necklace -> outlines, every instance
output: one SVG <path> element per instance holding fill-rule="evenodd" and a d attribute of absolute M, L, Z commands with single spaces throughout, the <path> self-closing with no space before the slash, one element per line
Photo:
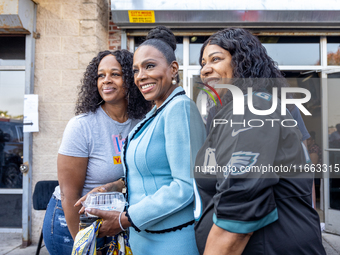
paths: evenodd
<path fill-rule="evenodd" d="M 103 106 L 102 108 L 105 112 L 114 122 L 113 122 L 115 127 L 119 134 L 118 136 L 119 140 L 122 140 L 122 134 L 123 130 L 118 129 L 118 128 L 115 122 L 114 118 L 112 118 L 110 114 L 108 112 Z"/>

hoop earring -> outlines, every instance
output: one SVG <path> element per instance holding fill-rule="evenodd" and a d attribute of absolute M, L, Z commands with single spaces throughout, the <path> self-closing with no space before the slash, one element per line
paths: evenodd
<path fill-rule="evenodd" d="M 102 104 L 104 102 L 103 98 L 97 105 L 97 106 Z"/>

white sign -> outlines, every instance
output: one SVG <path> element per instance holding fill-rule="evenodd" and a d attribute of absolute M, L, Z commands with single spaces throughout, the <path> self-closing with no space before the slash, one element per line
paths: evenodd
<path fill-rule="evenodd" d="M 26 132 L 39 132 L 38 113 L 38 95 L 29 94 L 24 96 L 24 119 L 23 123 L 24 127 L 23 131 Z"/>

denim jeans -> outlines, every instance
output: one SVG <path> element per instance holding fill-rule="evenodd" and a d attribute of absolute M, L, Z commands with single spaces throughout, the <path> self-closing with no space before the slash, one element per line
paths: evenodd
<path fill-rule="evenodd" d="M 53 195 L 50 200 L 47 208 L 44 220 L 43 227 L 43 236 L 45 245 L 50 255 L 71 255 L 74 241 L 68 229 L 63 209 L 62 210 L 61 200 L 57 199 Z M 107 237 L 97 238 L 97 248 L 104 246 L 105 243 L 109 243 L 112 239 Z M 107 249 L 104 249 L 104 255 Z"/>
<path fill-rule="evenodd" d="M 61 201 L 52 196 L 49 202 L 46 212 L 43 225 L 43 236 L 45 245 L 50 255 L 71 255 L 73 246 L 73 239 L 68 229 L 63 209 L 62 208 Z"/>

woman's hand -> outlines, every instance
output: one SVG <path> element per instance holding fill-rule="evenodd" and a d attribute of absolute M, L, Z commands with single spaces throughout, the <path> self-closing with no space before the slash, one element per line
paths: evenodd
<path fill-rule="evenodd" d="M 85 211 L 102 219 L 103 219 L 103 222 L 99 230 L 98 237 L 110 236 L 114 236 L 121 232 L 122 232 L 122 230 L 119 224 L 119 218 L 120 212 L 116 211 L 105 211 L 97 209 L 89 208 L 88 207 Z M 130 226 L 130 224 L 126 216 L 124 211 L 121 216 L 121 223 L 123 228 L 125 229 Z"/>
<path fill-rule="evenodd" d="M 105 184 L 106 185 L 99 186 L 93 189 L 84 196 L 79 199 L 74 205 L 74 207 L 80 206 L 86 199 L 89 194 L 95 192 L 114 192 L 112 191 L 122 192 L 122 190 L 125 186 L 123 181 L 121 179 L 117 180 L 117 181 Z M 85 208 L 83 205 L 79 211 L 79 214 L 83 214 L 85 210 Z"/>

